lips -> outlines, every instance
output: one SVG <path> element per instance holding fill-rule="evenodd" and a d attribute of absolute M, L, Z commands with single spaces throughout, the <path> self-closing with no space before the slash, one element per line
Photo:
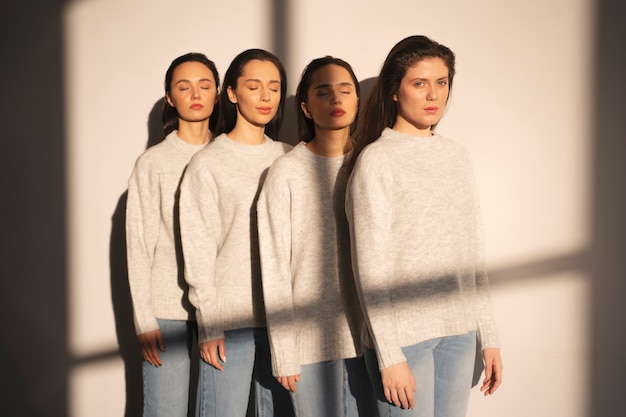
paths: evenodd
<path fill-rule="evenodd" d="M 260 107 L 256 109 L 262 114 L 267 115 L 269 115 L 271 113 L 272 109 L 271 107 Z"/>
<path fill-rule="evenodd" d="M 204 106 L 200 104 L 194 104 L 189 107 L 193 110 L 199 110 L 203 108 Z"/>
<path fill-rule="evenodd" d="M 337 110 L 333 110 L 331 113 L 331 115 L 335 117 L 339 117 L 343 116 L 346 112 L 344 110 L 338 109 Z"/>
<path fill-rule="evenodd" d="M 433 114 L 437 113 L 438 109 L 438 107 L 427 107 L 424 109 L 427 113 L 432 114 Z"/>

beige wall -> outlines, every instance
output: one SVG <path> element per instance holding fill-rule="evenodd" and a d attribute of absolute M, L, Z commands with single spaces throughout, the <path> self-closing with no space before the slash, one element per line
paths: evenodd
<path fill-rule="evenodd" d="M 593 14 L 591 0 L 532 0 L 508 3 L 498 0 L 417 2 L 413 0 L 361 1 L 324 0 L 288 2 L 287 26 L 278 30 L 279 40 L 274 39 L 273 1 L 192 1 L 86 0 L 68 3 L 64 15 L 68 244 L 68 350 L 76 364 L 69 371 L 68 408 L 71 416 L 123 416 L 126 400 L 124 363 L 117 353 L 120 311 L 115 312 L 115 272 L 110 259 L 113 219 L 135 160 L 148 141 L 148 121 L 155 102 L 161 97 L 164 72 L 172 58 L 189 51 L 204 52 L 215 61 L 222 75 L 231 59 L 244 48 L 261 47 L 280 53 L 289 73 L 289 94 L 293 94 L 301 70 L 310 59 L 331 53 L 350 62 L 361 81 L 376 75 L 390 47 L 407 34 L 426 34 L 455 50 L 458 64 L 453 96 L 439 132 L 465 143 L 472 153 L 482 198 L 494 306 L 501 334 L 506 382 L 496 396 L 484 399 L 474 390 L 468 416 L 546 416 L 585 417 L 590 399 L 590 275 L 575 259 L 590 248 L 591 143 Z"/>

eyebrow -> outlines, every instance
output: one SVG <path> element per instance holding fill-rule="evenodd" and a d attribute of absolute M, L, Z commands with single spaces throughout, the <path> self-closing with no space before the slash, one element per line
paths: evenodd
<path fill-rule="evenodd" d="M 328 83 L 324 84 L 321 84 L 314 87 L 313 86 L 314 91 L 315 89 L 328 88 L 332 86 L 332 84 Z M 347 86 L 354 87 L 353 83 L 349 82 L 343 82 L 339 83 L 336 83 L 340 86 L 343 87 Z"/>
<path fill-rule="evenodd" d="M 415 78 L 410 80 L 410 82 L 419 81 L 425 81 L 431 79 L 429 78 L 417 77 Z M 445 76 L 441 77 L 435 79 L 438 80 L 450 79 L 449 78 L 449 76 Z"/>
<path fill-rule="evenodd" d="M 244 82 L 255 82 L 262 83 L 262 80 L 258 79 L 251 78 L 249 79 L 244 80 Z M 279 84 L 282 83 L 278 80 L 271 80 L 267 83 L 277 83 Z"/>
<path fill-rule="evenodd" d="M 212 80 L 208 78 L 203 78 L 198 80 L 198 81 L 205 82 L 209 82 L 213 83 L 213 80 Z M 176 85 L 183 82 L 191 82 L 190 80 L 186 79 L 183 79 L 176 81 L 175 85 Z"/>

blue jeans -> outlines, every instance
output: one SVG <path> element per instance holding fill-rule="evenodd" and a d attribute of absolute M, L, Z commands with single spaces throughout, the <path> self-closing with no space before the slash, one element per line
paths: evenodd
<path fill-rule="evenodd" d="M 375 352 L 371 349 L 367 349 L 365 353 L 366 361 L 378 402 L 379 417 L 462 417 L 466 415 L 475 361 L 476 347 L 476 332 L 471 332 L 466 334 L 433 339 L 422 342 L 402 349 L 413 374 L 416 383 L 415 406 L 414 410 L 404 410 L 387 402 L 384 396 L 381 378 Z"/>
<path fill-rule="evenodd" d="M 302 366 L 300 380 L 297 384 L 297 392 L 291 393 L 296 417 L 354 417 L 365 416 L 378 417 L 376 403 L 363 356 L 342 360 L 326 361 Z"/>
<path fill-rule="evenodd" d="M 257 417 L 288 416 L 293 414 L 287 393 L 282 387 L 271 375 L 271 367 L 269 345 L 266 328 L 247 328 L 225 331 L 225 346 L 227 362 L 223 364 L 225 371 L 219 371 L 212 366 L 201 360 L 197 399 L 196 416 L 201 417 L 245 417 L 247 413 L 251 382 L 254 381 L 255 412 Z"/>
<path fill-rule="evenodd" d="M 142 364 L 144 399 L 143 417 L 187 417 L 188 411 L 189 386 L 190 380 L 190 353 L 196 326 L 194 321 L 157 319 L 162 335 L 166 350 L 159 353 L 163 366 L 155 367 L 144 360 Z"/>

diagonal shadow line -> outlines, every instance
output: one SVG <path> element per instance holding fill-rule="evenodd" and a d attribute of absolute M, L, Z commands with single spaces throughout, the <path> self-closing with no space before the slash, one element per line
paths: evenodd
<path fill-rule="evenodd" d="M 590 274 L 592 269 L 592 257 L 590 249 L 586 248 L 578 252 L 566 253 L 556 256 L 548 257 L 503 268 L 489 269 L 489 279 L 491 288 L 492 287 L 517 281 L 532 279 L 536 279 L 546 275 L 568 271 L 581 271 L 579 272 Z"/>
<path fill-rule="evenodd" d="M 589 249 L 578 252 L 563 254 L 559 256 L 546 258 L 519 264 L 511 267 L 489 270 L 490 283 L 492 287 L 515 282 L 526 281 L 530 279 L 537 279 L 545 275 L 567 271 L 574 271 L 589 272 L 591 268 L 591 257 Z M 70 366 L 77 366 L 82 364 L 107 361 L 116 359 L 120 357 L 120 351 L 116 349 L 105 349 L 86 355 L 73 355 L 70 359 Z M 399 299 L 396 295 L 393 299 L 397 302 L 416 302 L 415 294 L 418 289 L 415 285 L 407 285 L 400 288 L 395 294 L 406 294 L 405 299 Z M 312 302 L 303 308 L 307 315 L 314 323 L 315 312 L 320 308 L 316 302 Z M 454 286 L 450 285 L 449 289 L 453 292 Z M 280 316 L 282 312 L 274 312 Z M 427 296 L 433 296 L 432 292 Z"/>

